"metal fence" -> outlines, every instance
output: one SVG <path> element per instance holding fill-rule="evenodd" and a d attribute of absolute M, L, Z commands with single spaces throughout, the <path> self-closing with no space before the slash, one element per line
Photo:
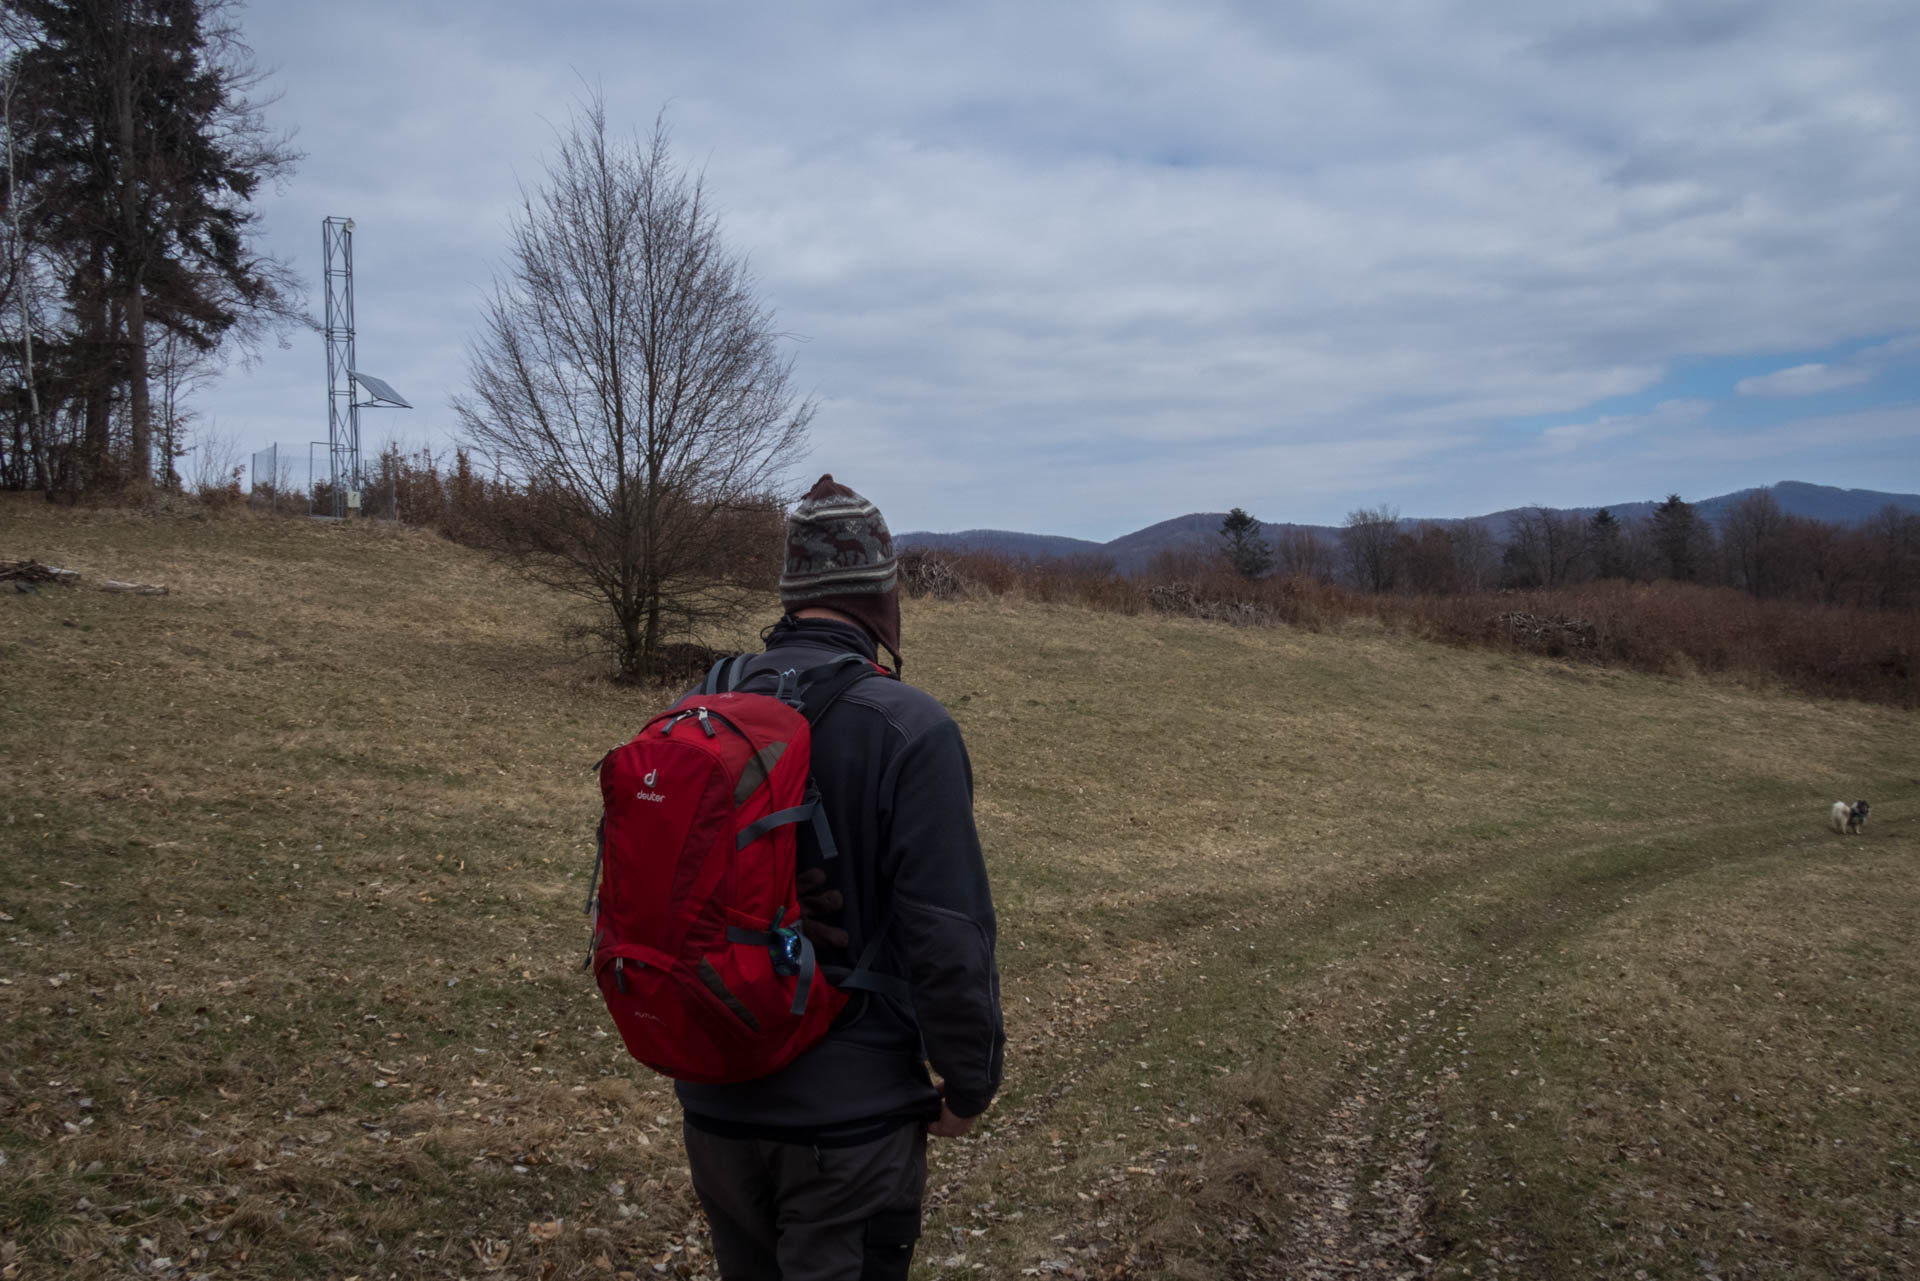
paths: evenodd
<path fill-rule="evenodd" d="M 250 498 L 253 504 L 277 512 L 312 515 L 315 509 L 315 490 L 330 479 L 327 447 L 324 442 L 304 445 L 274 444 L 252 454 Z"/>
<path fill-rule="evenodd" d="M 254 505 L 277 513 L 332 516 L 335 509 L 332 492 L 330 450 L 327 442 L 311 442 L 306 445 L 274 444 L 252 454 L 250 500 Z M 350 514 L 367 518 L 398 519 L 397 473 L 400 459 L 383 454 L 374 468 L 363 473 L 361 500 Z"/>

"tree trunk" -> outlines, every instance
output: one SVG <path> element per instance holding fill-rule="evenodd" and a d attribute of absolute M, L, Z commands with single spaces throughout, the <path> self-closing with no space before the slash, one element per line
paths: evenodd
<path fill-rule="evenodd" d="M 640 613 L 638 609 L 630 608 L 622 611 L 619 620 L 622 633 L 622 641 L 620 649 L 618 678 L 621 683 L 640 683 L 646 675 L 647 648 L 642 636 Z"/>
<path fill-rule="evenodd" d="M 110 431 L 110 401 L 114 378 L 112 369 L 115 346 L 105 285 L 105 246 L 97 240 L 91 250 L 91 278 L 85 300 L 85 311 L 75 308 L 81 319 L 84 339 L 82 350 L 89 363 L 84 375 L 84 421 L 82 450 L 90 483 L 100 484 L 112 474 Z"/>
<path fill-rule="evenodd" d="M 661 624 L 660 595 L 657 585 L 649 587 L 646 620 L 641 659 L 642 667 L 650 670 L 660 650 L 661 642 Z"/>
<path fill-rule="evenodd" d="M 151 408 L 145 328 L 143 273 L 135 270 L 130 281 L 126 298 L 126 325 L 129 356 L 130 410 L 130 449 L 128 479 L 138 489 L 144 490 L 152 485 Z"/>
<path fill-rule="evenodd" d="M 148 387 L 144 305 L 144 252 L 139 221 L 139 205 L 146 175 L 136 151 L 131 28 L 125 4 L 115 6 L 121 35 L 112 91 L 112 101 L 122 172 L 118 188 L 121 228 L 121 243 L 128 364 L 130 425 L 128 479 L 139 489 L 150 487 L 152 477 L 150 392 Z"/>

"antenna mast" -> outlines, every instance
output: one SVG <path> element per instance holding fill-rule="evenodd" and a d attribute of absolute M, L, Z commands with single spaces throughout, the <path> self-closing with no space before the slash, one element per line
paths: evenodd
<path fill-rule="evenodd" d="M 361 474 L 358 411 L 354 389 L 355 347 L 352 258 L 353 219 L 327 216 L 323 221 L 323 244 L 325 303 L 325 335 L 327 362 L 331 514 L 337 518 L 360 505 Z"/>

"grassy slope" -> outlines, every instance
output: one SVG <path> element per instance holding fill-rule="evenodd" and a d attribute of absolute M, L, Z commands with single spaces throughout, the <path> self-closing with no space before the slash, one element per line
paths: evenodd
<path fill-rule="evenodd" d="M 937 1149 L 925 1274 L 1217 1277 L 1344 1274 L 1893 1275 L 1916 1264 L 1917 1010 L 1913 714 L 1463 653 L 1354 628 L 1324 636 L 980 601 L 907 607 L 908 674 L 949 704 L 968 735 L 1001 912 L 1009 1084 L 978 1139 Z M 428 535 L 363 528 L 78 514 L 0 505 L 0 559 L 21 556 L 174 587 L 163 599 L 53 589 L 1 598 L 0 951 L 0 1259 L 31 1275 L 119 1276 L 156 1258 L 221 1277 L 530 1275 L 706 1273 L 669 1093 L 621 1055 L 578 962 L 594 793 L 584 768 L 660 700 L 608 687 L 556 653 L 557 602 Z M 1876 803 L 1864 840 L 1826 834 L 1823 808 L 1842 795 Z"/>

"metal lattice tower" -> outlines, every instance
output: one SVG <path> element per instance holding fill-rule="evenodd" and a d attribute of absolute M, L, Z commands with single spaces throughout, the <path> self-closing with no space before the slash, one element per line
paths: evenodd
<path fill-rule="evenodd" d="M 344 516 L 348 503 L 357 508 L 361 481 L 359 422 L 354 386 L 355 346 L 352 246 L 353 219 L 327 216 L 323 221 L 323 238 L 330 472 L 332 516 Z"/>
<path fill-rule="evenodd" d="M 337 518 L 360 508 L 365 475 L 361 458 L 358 410 L 362 408 L 412 408 L 386 381 L 359 370 L 356 365 L 352 249 L 353 219 L 327 216 L 323 221 L 324 280 L 326 296 L 325 333 L 328 373 L 328 402 L 331 514 Z M 356 385 L 370 397 L 364 402 L 357 399 Z"/>

